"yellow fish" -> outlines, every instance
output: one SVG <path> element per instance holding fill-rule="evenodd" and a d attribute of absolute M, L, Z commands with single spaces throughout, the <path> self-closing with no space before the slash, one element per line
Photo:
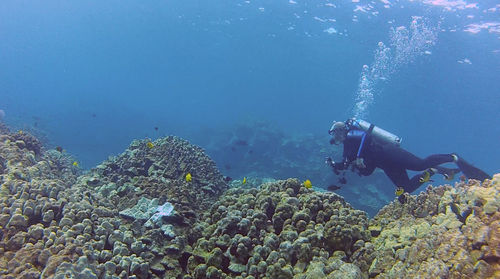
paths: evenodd
<path fill-rule="evenodd" d="M 395 192 L 396 196 L 400 196 L 401 195 L 404 193 L 404 189 L 402 187 L 398 187 Z"/>
<path fill-rule="evenodd" d="M 312 184 L 310 180 L 308 179 L 306 180 L 305 180 L 303 184 L 305 188 L 309 189 L 312 188 Z"/>
<path fill-rule="evenodd" d="M 246 184 L 247 180 L 246 177 L 244 177 L 242 183 L 242 184 Z"/>
<path fill-rule="evenodd" d="M 23 131 L 21 130 L 18 131 L 19 134 L 23 134 Z"/>
<path fill-rule="evenodd" d="M 420 183 L 424 183 L 430 181 L 430 175 L 429 171 L 424 171 L 422 175 L 419 180 Z"/>
<path fill-rule="evenodd" d="M 192 180 L 192 175 L 189 173 L 187 173 L 185 177 L 186 181 L 189 182 Z"/>
<path fill-rule="evenodd" d="M 149 149 L 150 147 L 150 149 L 154 147 L 154 144 L 150 141 L 148 142 L 146 143 L 148 144 L 146 144 Z"/>
<path fill-rule="evenodd" d="M 79 165 L 77 161 L 75 161 L 71 164 L 75 167 L 78 167 Z"/>

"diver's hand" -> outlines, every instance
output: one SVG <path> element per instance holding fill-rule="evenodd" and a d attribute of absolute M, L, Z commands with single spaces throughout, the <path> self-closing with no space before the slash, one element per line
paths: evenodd
<path fill-rule="evenodd" d="M 325 159 L 325 163 L 332 168 L 333 172 L 337 175 L 339 175 L 340 174 L 339 169 L 340 166 L 339 163 L 335 163 L 330 156 Z"/>
<path fill-rule="evenodd" d="M 366 165 L 364 163 L 364 159 L 362 158 L 357 158 L 354 162 L 355 167 L 358 169 L 362 169 L 366 168 Z"/>

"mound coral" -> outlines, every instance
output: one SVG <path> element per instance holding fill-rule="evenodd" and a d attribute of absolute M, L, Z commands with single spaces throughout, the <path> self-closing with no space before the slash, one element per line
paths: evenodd
<path fill-rule="evenodd" d="M 46 154 L 42 154 L 41 146 L 36 138 L 26 133 L 9 133 L 7 129 L 3 129 L 0 138 L 0 180 L 1 184 L 0 193 L 0 274 L 2 278 L 36 278 L 53 274 L 53 270 L 63 260 L 73 260 L 82 255 L 82 249 L 73 243 L 74 239 L 65 238 L 59 229 L 58 224 L 63 217 L 63 213 L 71 187 L 76 182 L 76 175 L 72 168 L 62 159 Z"/>
<path fill-rule="evenodd" d="M 209 207 L 215 200 L 228 186 L 212 160 L 206 155 L 201 148 L 191 145 L 187 141 L 174 137 L 167 137 L 151 143 L 152 147 L 148 146 L 149 140 L 134 141 L 126 151 L 118 156 L 110 159 L 93 169 L 88 175 L 80 177 L 79 181 L 94 189 L 104 197 L 109 197 L 111 202 L 121 210 L 132 206 L 142 197 L 160 198 L 161 204 L 167 200 L 174 204 L 177 211 L 186 216 Z M 186 181 L 184 176 L 188 173 L 192 174 L 192 181 Z"/>
<path fill-rule="evenodd" d="M 353 209 L 339 196 L 332 193 L 318 193 L 306 188 L 296 179 L 265 183 L 258 189 L 230 189 L 212 207 L 207 219 L 198 225 L 203 235 L 194 245 L 192 254 L 188 260 L 187 271 L 195 278 L 212 278 L 220 276 L 243 278 L 290 278 L 297 276 L 302 279 L 313 273 L 323 275 L 340 273 L 340 267 L 346 264 L 352 254 L 363 246 L 369 238 L 367 231 L 368 219 L 364 212 Z M 324 265 L 330 261 L 334 261 L 336 265 Z"/>
<path fill-rule="evenodd" d="M 403 206 L 394 202 L 383 208 L 375 218 L 371 221 L 370 228 L 375 235 L 372 240 L 375 249 L 374 260 L 370 265 L 369 272 L 370 277 L 381 278 L 394 278 L 409 277 L 417 274 L 424 278 L 500 278 L 500 174 L 496 174 L 491 181 L 487 180 L 483 183 L 473 180 L 457 183 L 454 188 L 448 185 L 435 188 L 429 187 L 426 192 L 411 197 L 408 203 Z"/>
<path fill-rule="evenodd" d="M 1 190 L 0 201 L 2 209 L 0 213 L 0 275 L 4 278 L 57 278 L 71 275 L 80 278 L 110 278 L 117 275 L 144 278 L 152 277 L 152 272 L 159 272 L 158 263 L 180 271 L 181 253 L 187 245 L 193 223 L 227 186 L 214 164 L 200 149 L 178 138 L 170 137 L 156 141 L 153 148 L 148 148 L 144 142 L 134 142 L 125 153 L 104 163 L 89 173 L 77 178 L 77 171 L 60 152 L 40 149 L 40 155 L 20 143 L 19 134 L 7 133 L 0 135 Z M 158 201 L 150 216 L 153 228 L 144 228 L 144 220 L 119 217 L 119 211 L 133 206 L 138 203 L 140 197 L 159 197 L 163 206 L 158 207 Z M 188 171 L 193 174 L 193 181 L 189 183 L 180 178 Z M 169 263 L 161 260 L 165 254 L 176 254 Z M 165 235 L 175 236 L 170 241 Z"/>

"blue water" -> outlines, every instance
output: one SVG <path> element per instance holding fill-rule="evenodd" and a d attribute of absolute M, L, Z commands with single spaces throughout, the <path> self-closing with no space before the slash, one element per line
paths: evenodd
<path fill-rule="evenodd" d="M 51 147 L 61 146 L 80 161 L 83 168 L 91 168 L 109 156 L 122 152 L 133 139 L 174 134 L 183 137 L 208 149 L 214 158 L 225 158 L 226 162 L 217 162 L 220 166 L 236 156 L 226 154 L 227 150 L 208 146 L 212 138 L 231 134 L 238 125 L 263 121 L 288 136 L 308 136 L 328 142 L 327 131 L 333 120 L 343 120 L 356 114 L 402 137 L 403 147 L 423 157 L 433 153 L 456 152 L 491 174 L 498 172 L 500 164 L 500 9 L 496 1 L 422 1 L 234 1 L 125 1 L 1 1 L 0 7 L 0 109 L 5 111 L 4 121 L 13 127 L 37 132 Z M 365 88 L 372 97 L 359 96 L 364 66 L 384 76 L 370 76 L 371 83 Z M 388 56 L 377 65 L 379 42 L 388 49 Z M 296 162 L 311 156 L 311 149 L 294 155 Z M 250 169 L 227 170 L 231 175 L 244 176 Z M 362 109 L 355 109 L 358 100 L 368 102 Z M 330 175 L 326 166 L 321 172 Z M 397 32 L 406 36 L 394 38 Z M 338 147 L 332 147 L 332 152 L 338 152 Z M 412 21 L 417 29 L 412 31 Z"/>

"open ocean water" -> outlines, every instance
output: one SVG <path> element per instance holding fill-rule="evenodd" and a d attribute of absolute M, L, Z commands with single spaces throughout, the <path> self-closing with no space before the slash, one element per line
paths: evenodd
<path fill-rule="evenodd" d="M 92 168 L 109 156 L 119 154 L 135 139 L 178 135 L 205 149 L 225 175 L 240 179 L 248 175 L 278 178 L 295 177 L 309 179 L 324 188 L 334 178 L 323 162 L 325 155 L 340 159 L 340 147 L 328 145 L 327 131 L 334 120 L 344 120 L 353 116 L 367 120 L 403 138 L 403 147 L 421 157 L 431 154 L 456 152 L 490 174 L 500 171 L 500 4 L 496 1 L 465 1 L 433 0 L 399 1 L 390 0 L 270 1 L 184 1 L 1 1 L 0 6 L 0 107 L 4 112 L 3 121 L 15 129 L 30 131 L 43 139 L 49 148 L 59 146 L 76 158 L 83 169 Z M 375 183 L 373 179 L 354 176 L 349 180 L 360 188 Z M 296 139 L 294 148 L 280 152 L 280 147 Z M 363 196 L 359 192 L 343 193 L 354 201 Z M 381 173 L 379 185 L 391 183 Z"/>

